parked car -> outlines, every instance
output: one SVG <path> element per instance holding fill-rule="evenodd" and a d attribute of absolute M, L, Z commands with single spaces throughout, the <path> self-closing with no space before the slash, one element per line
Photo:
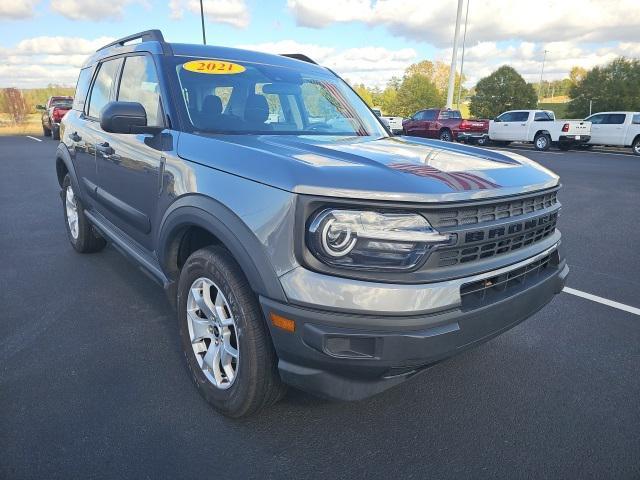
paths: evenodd
<path fill-rule="evenodd" d="M 60 139 L 60 123 L 63 117 L 71 108 L 73 101 L 73 97 L 65 96 L 51 96 L 47 101 L 45 105 L 37 105 L 37 109 L 42 110 L 41 120 L 44 136 L 52 136 L 53 139 L 58 140 Z"/>
<path fill-rule="evenodd" d="M 591 115 L 584 120 L 591 123 L 591 137 L 588 143 L 590 145 L 617 146 L 622 147 L 631 147 L 634 154 L 640 155 L 640 112 L 602 112 Z"/>
<path fill-rule="evenodd" d="M 489 123 L 489 137 L 491 141 L 504 146 L 514 141 L 518 142 L 533 143 L 536 150 L 548 150 L 552 144 L 563 150 L 567 150 L 575 146 L 585 144 L 589 141 L 591 133 L 591 122 L 579 120 L 555 120 L 554 112 L 546 110 L 515 110 L 504 112 Z"/>
<path fill-rule="evenodd" d="M 402 134 L 403 132 L 402 126 L 403 118 L 401 117 L 387 116 L 383 116 L 381 110 L 378 108 L 372 108 L 372 111 L 381 119 L 383 123 L 392 133 L 397 134 Z"/>
<path fill-rule="evenodd" d="M 190 374 L 203 397 L 222 413 L 235 417 L 248 415 L 281 399 L 286 384 L 330 398 L 348 400 L 364 399 L 400 383 L 437 362 L 498 335 L 538 311 L 562 290 L 568 272 L 557 228 L 559 178 L 554 173 L 515 153 L 483 151 L 464 145 L 443 146 L 438 140 L 389 136 L 373 113 L 339 76 L 302 55 L 275 55 L 223 47 L 167 43 L 158 29 L 125 37 L 99 49 L 81 68 L 72 110 L 63 118 L 62 139 L 55 156 L 66 230 L 71 246 L 80 253 L 100 252 L 108 240 L 162 286 L 176 309 L 181 344 Z"/>
<path fill-rule="evenodd" d="M 403 121 L 403 129 L 405 135 L 429 138 L 436 138 L 445 141 L 451 141 L 456 140 L 467 143 L 476 143 L 480 145 L 486 144 L 488 137 L 488 130 L 489 124 L 488 120 L 469 120 L 463 119 L 459 110 L 443 109 L 432 108 L 416 112 L 412 117 Z"/>

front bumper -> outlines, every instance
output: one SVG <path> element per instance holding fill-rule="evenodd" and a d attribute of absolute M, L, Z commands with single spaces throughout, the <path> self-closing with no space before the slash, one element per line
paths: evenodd
<path fill-rule="evenodd" d="M 342 400 L 358 400 L 378 393 L 398 384 L 422 370 L 461 351 L 488 340 L 521 322 L 546 305 L 564 286 L 569 269 L 556 248 L 551 254 L 553 258 L 543 272 L 494 295 L 479 303 L 462 303 L 455 308 L 417 315 L 342 313 L 276 302 L 265 298 L 260 299 L 266 320 L 272 313 L 294 320 L 296 324 L 295 332 L 290 333 L 275 327 L 268 321 L 279 360 L 279 371 L 284 382 L 301 389 L 325 397 Z M 514 266 L 513 272 L 523 271 L 521 266 Z M 460 285 L 459 290 L 467 287 L 468 282 Z M 498 277 L 486 277 L 488 283 Z"/>

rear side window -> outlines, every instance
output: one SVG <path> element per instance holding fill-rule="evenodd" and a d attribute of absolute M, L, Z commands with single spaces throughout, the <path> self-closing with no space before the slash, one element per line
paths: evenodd
<path fill-rule="evenodd" d="M 74 110 L 83 111 L 92 76 L 93 69 L 89 67 L 81 70 L 78 79 L 74 98 L 72 107 Z"/>
<path fill-rule="evenodd" d="M 636 114 L 633 116 L 632 123 L 635 124 L 640 124 L 640 114 Z"/>
<path fill-rule="evenodd" d="M 439 119 L 443 120 L 446 119 L 460 119 L 462 118 L 460 112 L 456 110 L 442 110 L 439 115 Z"/>
<path fill-rule="evenodd" d="M 98 118 L 101 110 L 112 99 L 112 95 L 115 79 L 121 63 L 121 59 L 117 59 L 104 62 L 101 64 L 92 88 L 89 103 L 88 115 L 94 118 Z"/>
<path fill-rule="evenodd" d="M 144 107 L 147 117 L 147 125 L 152 126 L 163 126 L 158 77 L 157 76 L 154 63 L 150 57 L 144 55 L 127 57 L 125 61 L 119 87 L 118 100 L 120 101 L 139 102 Z"/>
<path fill-rule="evenodd" d="M 623 124 L 626 118 L 626 114 L 608 114 L 606 120 L 602 123 L 611 124 Z"/>
<path fill-rule="evenodd" d="M 546 112 L 536 112 L 535 114 L 534 121 L 553 121 L 553 118 Z"/>

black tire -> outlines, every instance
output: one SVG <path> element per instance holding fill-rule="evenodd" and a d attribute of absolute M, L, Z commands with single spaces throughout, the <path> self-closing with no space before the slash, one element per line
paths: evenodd
<path fill-rule="evenodd" d="M 486 137 L 479 137 L 476 143 L 479 146 L 486 146 L 489 142 L 488 138 Z"/>
<path fill-rule="evenodd" d="M 69 222 L 66 205 L 67 197 L 67 189 L 72 185 L 68 173 L 63 180 L 63 185 L 61 194 L 64 218 L 67 235 L 71 244 L 76 251 L 80 253 L 93 253 L 101 251 L 106 245 L 106 241 L 98 234 L 85 215 L 82 205 L 79 198 L 75 197 L 78 220 L 77 218 L 78 233 L 76 238 L 72 233 Z"/>
<path fill-rule="evenodd" d="M 58 126 L 54 126 L 51 132 L 53 140 L 60 140 L 60 127 Z"/>
<path fill-rule="evenodd" d="M 439 133 L 439 140 L 449 142 L 453 141 L 453 137 L 452 132 L 448 129 L 442 129 Z"/>
<path fill-rule="evenodd" d="M 539 151 L 545 151 L 549 149 L 551 145 L 551 139 L 549 135 L 544 133 L 542 134 L 538 134 L 534 139 L 534 148 Z"/>
<path fill-rule="evenodd" d="M 632 145 L 632 150 L 634 154 L 640 156 L 640 137 L 637 137 L 634 141 Z"/>
<path fill-rule="evenodd" d="M 563 151 L 568 151 L 572 148 L 572 144 L 563 142 L 559 142 L 561 143 L 558 143 L 558 148 Z"/>
<path fill-rule="evenodd" d="M 52 135 L 52 131 L 50 129 L 43 125 L 42 127 L 43 129 L 43 134 L 46 138 L 47 137 Z"/>
<path fill-rule="evenodd" d="M 180 273 L 177 301 L 179 329 L 183 351 L 189 371 L 201 395 L 217 410 L 224 415 L 235 418 L 248 416 L 280 400 L 287 390 L 280 379 L 277 367 L 277 356 L 256 295 L 252 290 L 241 269 L 228 250 L 220 246 L 209 246 L 196 251 L 189 256 Z M 235 380 L 227 389 L 218 388 L 208 380 L 198 362 L 191 341 L 187 316 L 187 302 L 191 286 L 200 278 L 207 278 L 215 284 L 226 298 L 237 329 L 238 362 Z"/>

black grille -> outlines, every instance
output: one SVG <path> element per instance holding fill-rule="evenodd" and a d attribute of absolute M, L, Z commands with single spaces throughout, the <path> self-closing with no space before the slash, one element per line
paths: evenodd
<path fill-rule="evenodd" d="M 460 291 L 463 308 L 475 308 L 481 305 L 488 304 L 516 293 L 527 285 L 538 281 L 542 278 L 553 273 L 553 267 L 558 266 L 558 253 L 555 251 L 550 254 L 510 272 L 463 285 Z"/>
<path fill-rule="evenodd" d="M 464 207 L 433 212 L 428 215 L 430 223 L 436 228 L 454 227 L 485 223 L 519 216 L 550 208 L 558 203 L 557 195 L 557 191 L 534 195 L 530 197 L 522 198 L 474 207 Z"/>

